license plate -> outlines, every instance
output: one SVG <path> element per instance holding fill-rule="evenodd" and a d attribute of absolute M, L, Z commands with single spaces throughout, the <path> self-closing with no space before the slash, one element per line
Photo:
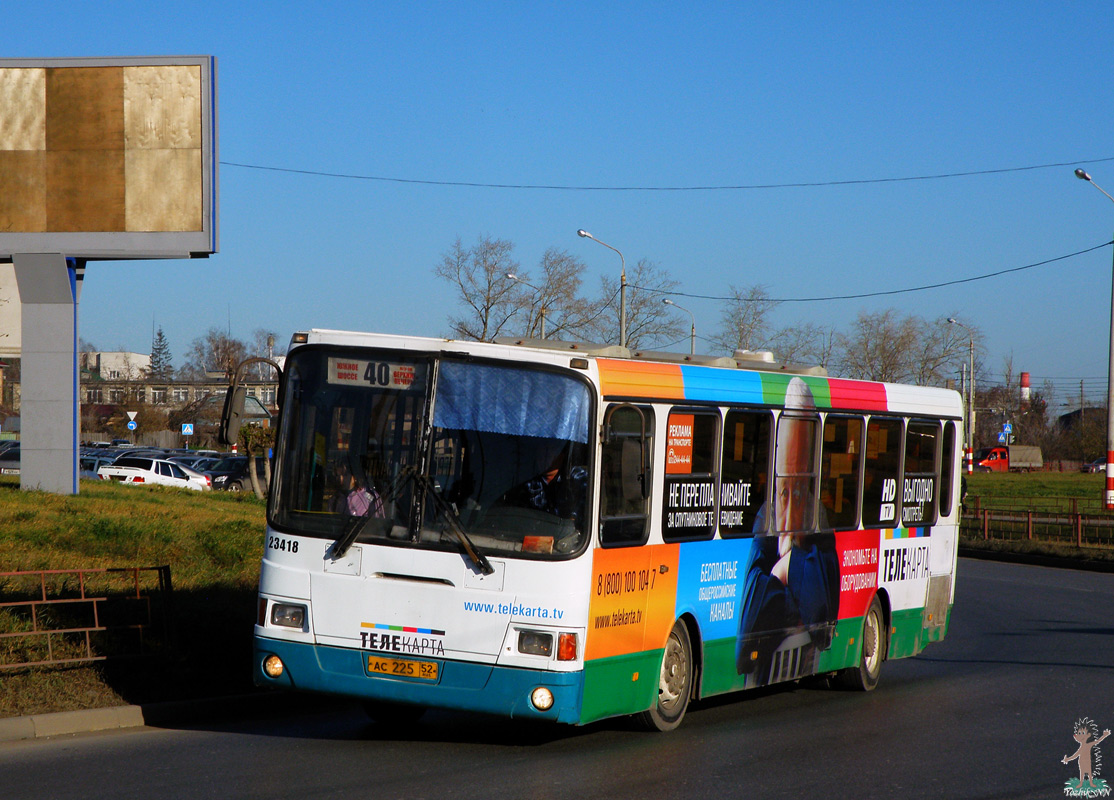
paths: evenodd
<path fill-rule="evenodd" d="M 434 662 L 386 658 L 375 656 L 368 656 L 367 667 L 368 673 L 433 681 L 438 679 L 438 664 Z"/>

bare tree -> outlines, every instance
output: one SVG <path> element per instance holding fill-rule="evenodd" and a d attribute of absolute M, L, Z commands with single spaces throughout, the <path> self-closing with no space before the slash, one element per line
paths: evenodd
<path fill-rule="evenodd" d="M 784 363 L 796 363 L 822 366 L 830 369 L 833 365 L 840 337 L 834 327 L 824 327 L 811 322 L 806 322 L 779 329 L 770 338 L 767 347 L 772 350 L 778 360 Z"/>
<path fill-rule="evenodd" d="M 288 339 L 282 339 L 275 331 L 262 328 L 258 328 L 253 333 L 248 351 L 250 356 L 273 358 L 285 354 Z"/>
<path fill-rule="evenodd" d="M 981 333 L 973 326 L 958 329 L 944 318 L 928 322 L 914 315 L 901 317 L 894 308 L 872 314 L 861 312 L 848 333 L 840 337 L 841 373 L 848 377 L 884 381 L 913 383 L 921 385 L 943 385 L 948 378 L 959 371 L 969 352 L 968 343 L 973 337 L 976 353 L 980 349 Z"/>
<path fill-rule="evenodd" d="M 769 336 L 768 316 L 777 305 L 777 301 L 771 300 L 765 286 L 759 285 L 742 288 L 731 285 L 729 289 L 732 297 L 724 302 L 720 331 L 711 338 L 712 345 L 731 354 L 738 350 L 757 350 L 766 347 Z"/>
<path fill-rule="evenodd" d="M 286 343 L 280 339 L 274 331 L 260 328 L 253 332 L 251 344 L 246 356 L 273 359 L 278 356 L 284 355 L 286 351 Z M 258 379 L 265 380 L 272 377 L 276 377 L 273 368 L 264 363 L 260 362 L 254 365 L 252 370 Z"/>
<path fill-rule="evenodd" d="M 241 341 L 233 338 L 219 328 L 212 327 L 205 335 L 194 340 L 187 351 L 185 364 L 180 371 L 180 375 L 188 380 L 197 380 L 205 378 L 207 373 L 222 373 L 229 375 L 246 356 L 248 347 Z"/>
<path fill-rule="evenodd" d="M 626 320 L 627 346 L 632 350 L 667 346 L 681 340 L 687 340 L 688 325 L 676 315 L 666 312 L 661 302 L 662 298 L 675 292 L 680 283 L 670 277 L 665 270 L 648 260 L 642 258 L 628 273 Z M 601 280 L 601 294 L 596 303 L 599 313 L 589 326 L 593 338 L 602 342 L 619 342 L 620 288 L 618 279 L 606 277 Z"/>
<path fill-rule="evenodd" d="M 901 382 L 908 379 L 912 371 L 910 352 L 915 348 L 919 325 L 913 317 L 899 318 L 896 310 L 889 309 L 875 314 L 860 312 L 849 332 L 841 337 L 842 363 L 842 373 L 848 377 L 867 380 Z"/>
<path fill-rule="evenodd" d="M 541 277 L 535 281 L 529 273 L 517 274 L 518 281 L 531 291 L 520 295 L 520 315 L 517 327 L 526 337 L 543 338 L 572 339 L 584 338 L 590 326 L 590 320 L 599 312 L 597 306 L 583 299 L 580 294 L 585 263 L 564 250 L 549 248 L 543 254 L 538 267 Z"/>
<path fill-rule="evenodd" d="M 458 302 L 466 308 L 465 314 L 450 320 L 452 331 L 456 337 L 485 341 L 489 341 L 506 332 L 506 328 L 527 303 L 524 298 L 528 288 L 507 277 L 508 272 L 517 274 L 518 264 L 510 257 L 514 246 L 510 241 L 481 236 L 473 247 L 465 249 L 459 237 L 435 269 L 436 276 L 449 282 L 456 289 Z"/>
<path fill-rule="evenodd" d="M 970 333 L 948 322 L 948 317 L 941 317 L 933 321 L 920 321 L 919 334 L 913 348 L 910 381 L 919 385 L 944 385 L 947 380 L 959 372 L 962 364 L 967 362 L 970 350 L 969 341 L 974 337 L 976 350 L 980 347 L 981 334 L 976 327 L 968 326 Z"/>

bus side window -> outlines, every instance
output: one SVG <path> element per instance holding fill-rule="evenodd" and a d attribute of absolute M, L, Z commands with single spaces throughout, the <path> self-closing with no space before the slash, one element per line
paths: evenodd
<path fill-rule="evenodd" d="M 716 411 L 676 409 L 669 412 L 666 429 L 666 453 L 664 491 L 661 511 L 663 540 L 667 542 L 687 540 L 711 539 L 715 531 L 717 477 L 715 470 L 719 417 Z"/>
<path fill-rule="evenodd" d="M 758 510 L 765 504 L 769 485 L 772 419 L 770 412 L 754 412 L 729 410 L 725 419 L 722 453 L 719 523 L 721 537 L 745 536 L 753 534 Z"/>
<path fill-rule="evenodd" d="M 602 546 L 640 545 L 646 541 L 648 534 L 648 492 L 650 485 L 650 434 L 653 424 L 653 409 L 623 404 L 611 406 L 606 413 L 604 421 L 605 439 L 602 450 L 601 467 L 601 496 L 600 537 Z"/>
<path fill-rule="evenodd" d="M 952 498 L 955 467 L 956 424 L 952 422 L 946 422 L 944 426 L 944 434 L 941 458 L 941 474 L 940 489 L 939 512 L 942 517 L 950 516 L 952 509 Z"/>
<path fill-rule="evenodd" d="M 891 528 L 900 527 L 897 512 L 901 499 L 898 490 L 898 482 L 900 475 L 900 450 L 902 442 L 902 420 L 894 418 L 873 417 L 868 423 L 863 486 L 863 526 L 869 528 L 876 527 Z"/>
<path fill-rule="evenodd" d="M 906 434 L 902 499 L 902 523 L 907 527 L 919 527 L 935 523 L 937 503 L 937 453 L 941 430 L 938 422 L 926 420 L 910 420 Z"/>
<path fill-rule="evenodd" d="M 821 500 L 830 526 L 839 529 L 855 529 L 858 522 L 859 478 L 861 469 L 863 419 L 856 417 L 845 417 L 828 415 L 824 423 L 822 450 L 821 479 Z"/>
<path fill-rule="evenodd" d="M 778 418 L 775 446 L 774 504 L 767 505 L 761 522 L 771 531 L 784 532 L 802 532 L 815 530 L 817 526 L 817 491 L 818 477 L 817 460 L 820 420 L 818 415 L 794 410 L 785 410 Z M 825 513 L 819 516 L 819 527 L 829 528 Z"/>

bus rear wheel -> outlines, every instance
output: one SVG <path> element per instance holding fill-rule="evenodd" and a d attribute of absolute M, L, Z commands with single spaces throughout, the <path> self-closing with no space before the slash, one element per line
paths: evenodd
<path fill-rule="evenodd" d="M 858 666 L 847 669 L 840 674 L 841 682 L 847 687 L 861 691 L 871 691 L 877 686 L 885 654 L 887 638 L 884 617 L 879 599 L 875 595 L 864 618 L 861 642 L 861 653 Z"/>
<path fill-rule="evenodd" d="M 685 714 L 691 697 L 694 673 L 691 641 L 686 626 L 678 619 L 669 635 L 663 655 L 660 672 L 657 699 L 653 707 L 638 716 L 639 721 L 645 729 L 664 732 L 673 730 L 679 726 Z"/>

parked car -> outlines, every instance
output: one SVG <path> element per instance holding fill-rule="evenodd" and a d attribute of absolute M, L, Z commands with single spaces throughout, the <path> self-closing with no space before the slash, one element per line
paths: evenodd
<path fill-rule="evenodd" d="M 1100 473 L 1105 471 L 1107 461 L 1107 457 L 1100 457 L 1081 466 L 1081 471 L 1085 473 Z"/>
<path fill-rule="evenodd" d="M 143 458 L 163 460 L 169 460 L 174 455 L 173 451 L 164 448 L 146 447 L 134 447 L 127 449 L 113 448 L 107 452 L 108 456 L 114 459 L 114 463 L 126 458 Z"/>
<path fill-rule="evenodd" d="M 176 454 L 168 457 L 167 460 L 189 467 L 198 471 L 204 471 L 204 469 L 198 469 L 198 464 L 203 463 L 208 463 L 212 461 L 211 457 L 195 454 Z"/>
<path fill-rule="evenodd" d="M 221 460 L 216 464 L 205 470 L 212 480 L 213 488 L 218 490 L 241 491 L 251 488 L 251 479 L 248 473 L 248 466 L 249 460 L 247 456 L 232 456 Z M 260 481 L 265 481 L 265 457 L 256 455 L 257 475 Z"/>
<path fill-rule="evenodd" d="M 86 479 L 98 480 L 102 478 L 98 471 L 103 466 L 111 465 L 114 459 L 112 457 L 101 455 L 83 455 L 79 455 L 79 478 Z"/>
<path fill-rule="evenodd" d="M 18 446 L 14 448 L 11 448 L 0 454 L 0 475 L 20 475 L 20 450 Z"/>
<path fill-rule="evenodd" d="M 111 464 L 99 468 L 98 473 L 102 479 L 109 479 L 123 483 L 149 485 L 163 485 L 202 491 L 213 489 L 210 477 L 168 460 L 145 457 L 126 456 L 118 459 Z"/>

